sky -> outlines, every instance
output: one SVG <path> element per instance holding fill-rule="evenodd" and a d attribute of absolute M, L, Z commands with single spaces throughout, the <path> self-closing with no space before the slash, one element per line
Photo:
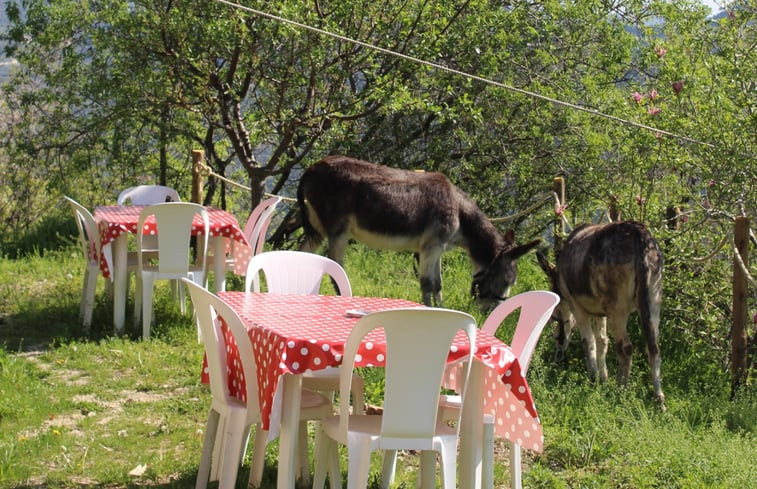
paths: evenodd
<path fill-rule="evenodd" d="M 719 0 L 718 1 L 717 3 L 715 0 L 702 0 L 702 4 L 703 3 L 711 8 L 713 14 L 719 13 L 720 9 L 720 7 L 716 4 L 719 2 L 723 3 Z"/>

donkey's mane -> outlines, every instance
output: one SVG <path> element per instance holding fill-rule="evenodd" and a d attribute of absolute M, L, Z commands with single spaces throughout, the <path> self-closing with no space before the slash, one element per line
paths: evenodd
<path fill-rule="evenodd" d="M 461 232 L 471 258 L 478 266 L 485 267 L 496 258 L 497 254 L 506 244 L 503 238 L 485 214 L 466 194 L 458 190 L 459 198 L 459 216 Z"/>

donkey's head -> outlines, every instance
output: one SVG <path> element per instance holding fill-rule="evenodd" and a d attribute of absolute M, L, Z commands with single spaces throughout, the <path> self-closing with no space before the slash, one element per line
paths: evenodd
<path fill-rule="evenodd" d="M 575 324 L 575 319 L 568 303 L 560 292 L 558 272 L 557 267 L 550 263 L 541 249 L 536 253 L 538 263 L 547 276 L 550 282 L 552 291 L 560 296 L 560 301 L 553 311 L 552 318 L 556 323 L 555 336 L 555 362 L 563 362 L 565 359 L 565 352 L 568 346 Z"/>
<path fill-rule="evenodd" d="M 511 229 L 505 236 L 505 244 L 499 251 L 491 263 L 474 274 L 470 293 L 475 297 L 478 304 L 483 310 L 491 309 L 508 297 L 511 288 L 517 280 L 517 259 L 529 252 L 540 244 L 542 240 L 538 239 L 522 245 L 514 245 L 514 234 Z"/>

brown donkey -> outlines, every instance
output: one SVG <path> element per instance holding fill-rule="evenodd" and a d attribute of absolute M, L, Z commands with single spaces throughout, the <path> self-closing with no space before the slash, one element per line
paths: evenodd
<path fill-rule="evenodd" d="M 342 156 L 329 156 L 309 167 L 300 180 L 298 196 L 306 239 L 300 249 L 315 252 L 324 239 L 328 238 L 328 256 L 342 264 L 348 240 L 352 238 L 376 249 L 417 252 L 419 259 L 419 271 L 423 302 L 427 305 L 441 305 L 441 254 L 454 246 L 460 246 L 468 252 L 473 264 L 473 283 L 471 291 L 482 307 L 491 307 L 506 297 L 517 276 L 516 260 L 539 244 L 539 239 L 524 245 L 515 245 L 512 230 L 502 236 L 473 201 L 442 174 L 434 172 L 417 172 L 392 168 Z"/>
<path fill-rule="evenodd" d="M 614 340 L 619 360 L 618 383 L 626 386 L 631 367 L 632 346 L 626 328 L 629 315 L 636 310 L 639 316 L 655 395 L 664 410 L 664 396 L 660 383 L 660 354 L 658 344 L 660 312 L 662 296 L 663 256 L 655 239 L 643 224 L 631 220 L 601 225 L 583 225 L 575 229 L 567 238 L 558 252 L 556 266 L 552 266 L 542 254 L 538 253 L 539 263 L 550 277 L 554 290 L 563 299 L 553 315 L 558 323 L 556 334 L 556 360 L 562 360 L 574 325 L 578 326 L 589 372 L 593 379 L 597 376 L 603 381 L 607 379 L 606 354 L 608 341 L 607 325 Z"/>

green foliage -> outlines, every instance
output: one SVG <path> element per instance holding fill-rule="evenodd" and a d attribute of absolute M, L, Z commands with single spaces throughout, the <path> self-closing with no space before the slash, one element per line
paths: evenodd
<path fill-rule="evenodd" d="M 202 148 L 212 169 L 252 188 L 251 192 L 232 189 L 211 178 L 205 183 L 205 203 L 223 206 L 244 217 L 264 190 L 292 196 L 302 169 L 326 153 L 342 153 L 393 166 L 444 172 L 493 217 L 510 216 L 540 202 L 531 212 L 497 225 L 515 229 L 519 243 L 538 236 L 551 240 L 556 215 L 550 198 L 554 176 L 566 177 L 568 225 L 605 220 L 612 196 L 623 218 L 644 221 L 659 241 L 666 259 L 661 333 L 664 383 L 671 412 L 692 438 L 754 432 L 754 393 L 748 390 L 729 402 L 732 250 L 718 245 L 729 240 L 734 216 L 757 216 L 755 159 L 757 54 L 753 2 L 730 2 L 726 14 L 713 23 L 695 2 L 640 1 L 407 3 L 282 1 L 248 3 L 277 15 L 493 81 L 493 85 L 211 2 L 106 0 L 102 2 L 14 0 L 4 4 L 9 24 L 0 34 L 6 54 L 19 64 L 3 83 L 0 116 L 0 326 L 5 352 L 43 346 L 53 348 L 83 339 L 77 316 L 81 260 L 69 211 L 59 205 L 61 195 L 70 195 L 88 207 L 113 202 L 120 189 L 138 183 L 167 183 L 188 198 L 191 178 L 190 149 Z M 703 475 L 704 462 L 684 459 L 683 453 L 695 443 L 669 434 L 675 445 L 657 465 L 640 451 L 622 478 L 620 448 L 586 426 L 603 421 L 575 408 L 585 427 L 554 438 L 553 454 L 536 458 L 527 483 L 539 487 L 693 487 L 725 484 Z M 356 294 L 420 298 L 413 255 L 380 253 L 357 246 L 346 258 Z M 571 347 L 570 375 L 551 367 L 549 341 L 538 350 L 531 372 L 537 392 L 568 391 L 582 384 L 582 354 L 576 340 Z M 444 304 L 480 315 L 468 296 L 470 268 L 464 253 L 454 252 L 444 255 Z M 182 319 L 165 291 L 159 291 L 157 339 L 178 346 L 187 340 Z M 614 390 L 589 388 L 575 397 L 546 402 L 570 405 L 588 400 L 622 420 L 631 416 L 615 408 Z M 630 327 L 637 347 L 631 401 L 646 400 L 645 364 L 636 323 Z M 514 292 L 547 286 L 532 256 L 521 259 L 521 276 Z M 105 340 L 110 336 L 108 302 L 99 292 L 91 341 Z M 4 460 L 34 459 L 32 446 L 2 443 Z M 651 415 L 638 429 L 651 435 L 661 428 L 680 429 Z M 131 481 L 112 465 L 107 480 L 124 486 Z M 527 95 L 531 93 L 567 102 L 586 111 Z M 757 308 L 754 293 L 747 297 L 750 318 Z M 48 484 L 65 485 L 64 478 L 51 474 Z M 16 470 L 0 461 L 0 476 Z M 57 446 L 47 430 L 43 445 Z M 513 328 L 509 323 L 500 334 L 505 340 Z M 717 467 L 729 466 L 715 455 Z"/>

